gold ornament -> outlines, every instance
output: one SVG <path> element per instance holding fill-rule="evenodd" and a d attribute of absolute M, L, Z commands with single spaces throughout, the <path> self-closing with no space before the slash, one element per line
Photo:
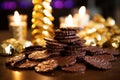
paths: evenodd
<path fill-rule="evenodd" d="M 4 40 L 0 45 L 0 54 L 3 55 L 15 55 L 21 53 L 24 48 L 32 45 L 33 44 L 29 41 L 25 40 L 17 40 L 13 38 L 9 38 L 11 39 Z"/>
<path fill-rule="evenodd" d="M 97 14 L 95 14 L 93 20 L 91 20 L 87 26 L 82 30 L 78 32 L 78 36 L 79 36 L 87 41 L 86 42 L 85 44 L 87 45 L 98 46 L 103 47 L 107 46 L 105 47 L 119 48 L 120 46 L 120 30 L 119 25 L 118 27 L 115 23 L 115 20 L 110 17 L 109 17 L 106 19 L 104 19 L 101 15 Z"/>
<path fill-rule="evenodd" d="M 33 44 L 38 45 L 45 46 L 46 44 L 45 40 L 43 39 L 47 37 L 48 38 L 53 38 L 54 34 L 53 36 L 54 31 L 53 26 L 52 20 L 53 22 L 54 18 L 52 15 L 52 7 L 50 6 L 51 0 L 32 0 L 32 2 L 34 6 L 32 14 L 32 32 L 31 32 L 33 40 L 32 39 Z"/>

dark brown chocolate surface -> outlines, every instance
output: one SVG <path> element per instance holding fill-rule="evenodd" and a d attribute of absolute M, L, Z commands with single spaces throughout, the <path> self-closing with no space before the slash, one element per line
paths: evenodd
<path fill-rule="evenodd" d="M 5 66 L 5 63 L 8 57 L 0 57 L 0 80 L 120 80 L 120 57 L 118 57 L 118 59 L 113 63 L 111 64 L 113 65 L 112 69 L 104 71 L 103 69 L 103 71 L 99 70 L 95 70 L 87 69 L 88 70 L 84 72 L 86 73 L 76 72 L 78 73 L 70 73 L 59 70 L 53 70 L 52 72 L 41 74 L 43 73 L 37 73 L 33 70 L 19 70 L 15 69 L 17 70 L 13 69 L 15 70 L 10 69 Z"/>
<path fill-rule="evenodd" d="M 53 59 L 49 59 L 49 60 L 44 61 L 40 63 L 36 66 L 34 67 L 36 68 L 34 68 L 36 72 L 48 72 L 54 70 L 58 65 L 57 61 Z"/>
<path fill-rule="evenodd" d="M 32 68 L 38 64 L 40 62 L 32 61 L 31 61 L 27 59 L 25 60 L 24 60 L 20 62 L 16 63 L 14 67 L 22 69 L 27 69 Z"/>
<path fill-rule="evenodd" d="M 37 73 L 33 70 L 22 70 L 14 69 L 10 69 L 5 66 L 5 64 L 6 60 L 10 57 L 1 57 L 0 55 L 0 80 L 120 80 L 120 57 L 118 57 L 116 61 L 112 63 L 112 67 L 113 66 L 110 70 L 102 70 L 86 69 L 88 70 L 84 72 L 86 73 L 76 72 L 78 73 L 70 73 L 62 71 L 57 69 L 58 70 L 54 70 L 51 72 L 46 73 L 42 74 L 43 73 Z M 0 42 L 6 39 L 10 38 L 10 33 L 9 35 L 8 31 L 0 31 L 1 32 L 0 37 Z M 29 38 L 30 36 L 28 35 L 28 39 L 31 39 Z M 3 35 L 4 33 L 4 37 Z"/>
<path fill-rule="evenodd" d="M 49 53 L 45 50 L 41 51 L 35 51 L 28 55 L 28 58 L 32 60 L 40 60 L 45 59 L 51 55 L 49 54 L 47 54 Z"/>
<path fill-rule="evenodd" d="M 100 69 L 111 69 L 112 68 L 112 64 L 108 61 L 106 61 L 106 60 L 99 57 L 93 56 L 85 56 L 84 60 L 92 66 L 97 68 Z"/>

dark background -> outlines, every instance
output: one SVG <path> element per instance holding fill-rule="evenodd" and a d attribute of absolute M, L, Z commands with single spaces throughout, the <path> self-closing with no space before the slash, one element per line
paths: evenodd
<path fill-rule="evenodd" d="M 115 19 L 118 25 L 119 23 L 120 25 L 120 15 L 119 17 L 120 11 L 120 0 L 52 0 L 51 6 L 53 7 L 53 16 L 55 17 L 55 21 L 53 21 L 55 28 L 59 27 L 59 17 L 63 16 L 67 16 L 68 14 L 72 13 L 72 11 L 76 8 L 81 8 L 79 7 L 83 5 L 87 7 L 87 10 L 88 8 L 90 12 L 88 13 L 92 13 L 92 15 L 97 12 L 98 13 L 102 14 L 105 18 L 110 16 L 111 17 Z M 32 10 L 33 7 L 32 0 L 0 0 L 0 30 L 6 30 L 8 29 L 8 25 L 9 21 L 8 20 L 8 15 L 13 14 L 15 10 L 18 10 L 20 14 L 27 14 L 28 16 L 28 29 L 32 28 L 31 27 Z M 70 6 L 64 5 L 64 7 L 60 8 L 54 6 L 55 1 L 62 1 L 64 4 L 66 1 L 70 1 L 73 3 L 71 4 L 69 3 L 68 5 L 72 5 Z M 6 4 L 5 4 L 6 2 L 11 4 L 12 6 L 13 4 L 14 3 L 16 3 L 16 5 L 11 7 L 11 6 L 10 6 Z M 9 2 L 14 2 L 12 4 Z M 5 6 L 7 5 L 7 7 Z"/>

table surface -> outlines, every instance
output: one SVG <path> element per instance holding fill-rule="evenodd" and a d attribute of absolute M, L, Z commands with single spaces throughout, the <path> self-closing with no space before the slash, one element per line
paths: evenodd
<path fill-rule="evenodd" d="M 102 70 L 102 71 L 100 70 L 87 69 L 84 73 L 79 72 L 75 73 L 70 73 L 59 70 L 53 70 L 52 72 L 46 73 L 37 73 L 33 70 L 25 70 L 11 69 L 5 66 L 6 59 L 10 57 L 6 57 L 0 56 L 0 80 L 120 80 L 120 57 L 118 57 L 118 59 L 114 62 L 112 62 L 112 67 L 113 65 L 112 69 L 108 70 L 104 70 L 106 71 Z M 5 39 L 9 38 L 9 33 L 6 32 L 8 31 L 2 31 L 2 35 L 0 31 L 0 41 L 4 40 Z"/>

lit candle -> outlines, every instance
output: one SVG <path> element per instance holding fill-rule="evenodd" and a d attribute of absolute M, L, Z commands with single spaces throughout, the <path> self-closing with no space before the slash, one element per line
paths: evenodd
<path fill-rule="evenodd" d="M 75 25 L 76 23 L 76 25 L 81 27 L 82 28 L 83 28 L 88 24 L 89 20 L 89 16 L 86 12 L 86 10 L 85 6 L 81 6 L 78 12 L 79 13 L 74 14 L 73 19 Z"/>
<path fill-rule="evenodd" d="M 16 10 L 14 13 L 14 16 L 12 15 L 9 16 L 9 20 L 10 20 L 9 24 L 9 28 L 13 38 L 17 39 L 18 40 L 25 40 L 27 35 L 27 21 L 26 23 L 27 16 L 25 15 L 19 15 L 19 14 Z"/>
<path fill-rule="evenodd" d="M 64 28 L 69 27 L 76 27 L 76 26 L 73 22 L 73 18 L 71 14 L 69 15 L 68 16 L 64 18 L 64 22 L 61 23 L 60 27 L 66 27 Z"/>
<path fill-rule="evenodd" d="M 87 25 L 89 20 L 89 16 L 86 12 L 86 10 L 85 6 L 82 6 L 79 10 L 79 24 L 77 24 L 83 28 L 86 26 L 84 25 Z"/>
<path fill-rule="evenodd" d="M 15 25 L 19 26 L 21 21 L 19 13 L 16 11 L 14 13 L 14 19 Z"/>
<path fill-rule="evenodd" d="M 72 27 L 73 25 L 73 20 L 72 15 L 68 15 L 65 19 L 65 26 L 68 27 Z"/>

